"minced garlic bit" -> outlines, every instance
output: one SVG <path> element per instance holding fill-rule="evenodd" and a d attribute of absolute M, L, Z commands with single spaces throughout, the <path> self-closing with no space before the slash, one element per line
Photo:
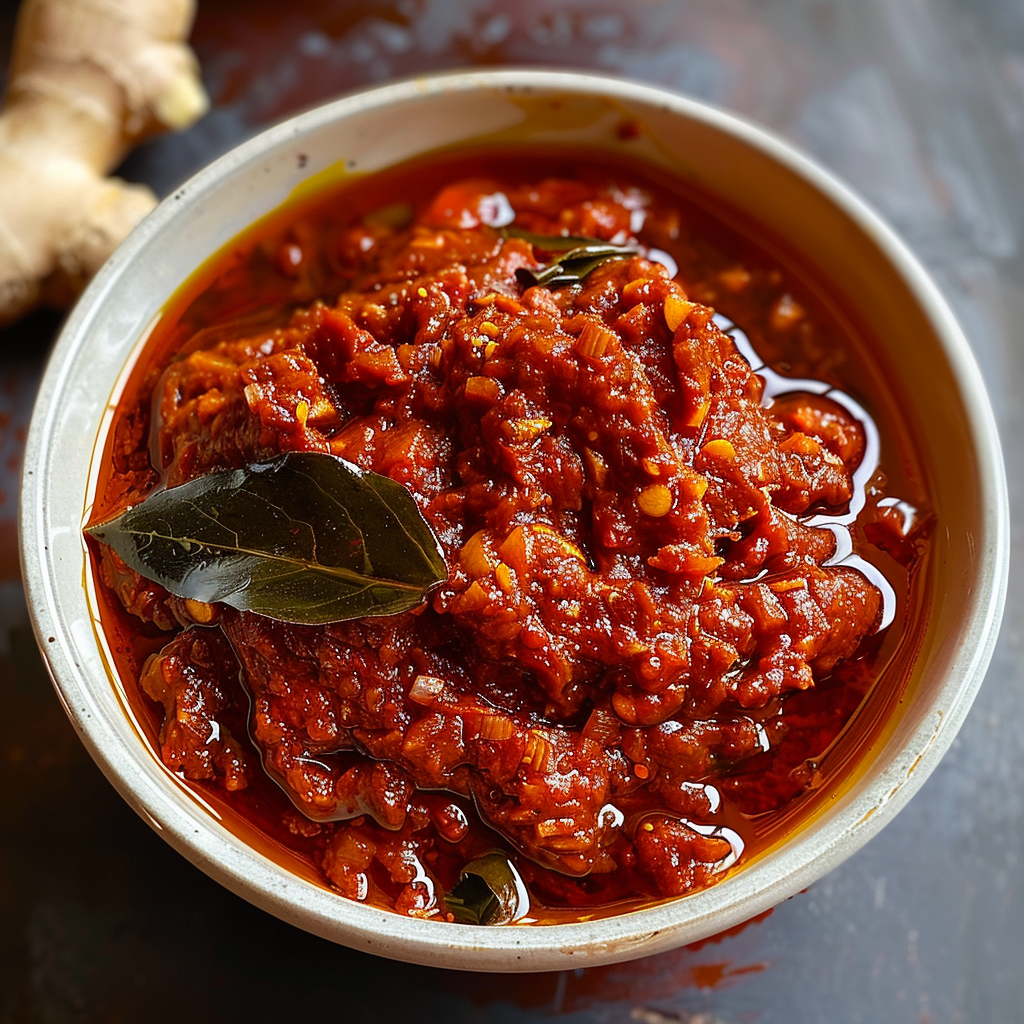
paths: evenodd
<path fill-rule="evenodd" d="M 701 452 L 706 458 L 714 458 L 726 461 L 734 461 L 736 457 L 736 452 L 732 443 L 726 439 L 722 438 L 712 440 L 708 442 L 702 447 Z"/>
<path fill-rule="evenodd" d="M 502 590 L 506 593 L 511 593 L 514 588 L 514 582 L 511 568 L 503 562 L 499 562 L 495 570 L 495 576 L 498 583 Z"/>
<path fill-rule="evenodd" d="M 415 677 L 409 692 L 409 698 L 419 704 L 430 704 L 444 691 L 446 683 L 444 679 L 424 674 Z"/>
<path fill-rule="evenodd" d="M 552 425 L 552 420 L 542 417 L 529 417 L 510 420 L 502 425 L 502 431 L 511 442 L 519 444 L 531 441 L 549 429 Z"/>
<path fill-rule="evenodd" d="M 794 590 L 807 588 L 806 580 L 802 578 L 781 580 L 769 583 L 769 588 L 775 593 L 783 593 Z"/>
<path fill-rule="evenodd" d="M 184 601 L 185 609 L 192 620 L 198 624 L 207 624 L 213 621 L 217 613 L 217 609 L 211 604 L 189 598 Z"/>
<path fill-rule="evenodd" d="M 752 279 L 750 272 L 745 268 L 741 266 L 732 267 L 720 272 L 718 277 L 722 284 L 730 291 L 734 293 L 740 292 L 748 286 Z"/>
<path fill-rule="evenodd" d="M 691 310 L 695 307 L 695 303 L 690 302 L 682 298 L 674 292 L 670 292 L 665 298 L 664 307 L 664 313 L 666 324 L 674 333 L 685 320 Z"/>
<path fill-rule="evenodd" d="M 805 312 L 801 305 L 788 292 L 780 297 L 771 310 L 770 319 L 771 325 L 777 330 L 785 330 L 790 328 L 805 317 Z"/>
<path fill-rule="evenodd" d="M 637 500 L 638 506 L 644 514 L 654 517 L 661 517 L 668 513 L 672 505 L 672 492 L 666 484 L 656 483 L 645 487 L 640 493 Z"/>

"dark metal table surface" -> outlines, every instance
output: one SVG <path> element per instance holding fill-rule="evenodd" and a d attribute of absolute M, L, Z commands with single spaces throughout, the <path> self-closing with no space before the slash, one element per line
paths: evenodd
<path fill-rule="evenodd" d="M 1007 1024 L 1024 1018 L 1024 588 L 1014 575 L 999 646 L 985 685 L 956 743 L 922 791 L 879 837 L 818 884 L 735 934 L 623 966 L 524 977 L 458 974 L 389 962 L 331 945 L 277 921 L 220 888 L 174 852 L 123 803 L 83 750 L 48 682 L 28 626 L 17 565 L 15 508 L 22 447 L 35 389 L 58 317 L 39 315 L 0 337 L 0 1023 L 271 1020 L 640 1021 L 649 1024 L 851 1024 L 855 1022 Z M 153 141 L 129 159 L 122 173 L 165 191 L 257 128 L 298 109 L 352 88 L 443 67 L 508 63 L 594 68 L 667 86 L 757 119 L 803 147 L 855 187 L 898 228 L 933 272 L 961 319 L 986 377 L 1004 440 L 1018 553 L 1024 517 L 1024 39 L 1024 0 L 363 0 L 201 0 L 194 36 L 214 110 L 185 135 Z M 2 37 L 9 40 L 13 3 L 0 11 Z"/>

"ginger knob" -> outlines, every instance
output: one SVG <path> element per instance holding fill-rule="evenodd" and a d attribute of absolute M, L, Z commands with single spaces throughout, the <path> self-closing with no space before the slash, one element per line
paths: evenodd
<path fill-rule="evenodd" d="M 194 0 L 25 0 L 19 12 L 7 88 L 0 116 L 0 324 L 10 322 L 40 304 L 67 305 L 127 234 L 154 206 L 157 198 L 145 187 L 107 176 L 139 141 L 166 129 L 182 130 L 204 113 L 208 106 L 194 54 L 184 42 L 194 17 Z"/>

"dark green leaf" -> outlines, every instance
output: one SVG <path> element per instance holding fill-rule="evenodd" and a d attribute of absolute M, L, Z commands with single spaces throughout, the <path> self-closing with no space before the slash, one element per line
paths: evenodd
<path fill-rule="evenodd" d="M 114 520 L 89 527 L 86 533 L 112 548 L 132 569 L 178 596 L 206 602 L 218 602 L 285 621 L 312 624 L 399 613 L 419 605 L 427 593 L 447 577 L 447 567 L 436 540 L 406 487 L 326 453 L 292 453 L 238 470 L 212 473 L 176 487 L 156 492 Z"/>
<path fill-rule="evenodd" d="M 607 244 L 600 240 L 585 236 L 563 235 L 542 235 L 527 231 L 514 225 L 510 225 L 500 229 L 501 235 L 506 238 L 517 238 L 529 242 L 537 251 L 550 254 L 569 251 L 582 246 Z"/>
<path fill-rule="evenodd" d="M 445 896 L 446 905 L 456 920 L 461 923 L 484 925 L 506 924 L 514 920 L 519 914 L 521 899 L 521 886 L 516 871 L 507 857 L 499 853 L 492 853 L 473 861 L 463 868 L 458 882 Z"/>
<path fill-rule="evenodd" d="M 613 245 L 597 239 L 577 236 L 540 236 L 511 226 L 502 230 L 506 237 L 520 238 L 529 242 L 538 252 L 559 256 L 556 260 L 538 269 L 520 268 L 516 271 L 517 280 L 524 287 L 542 285 L 552 288 L 581 283 L 586 276 L 605 263 L 614 260 L 631 258 L 639 253 L 635 247 Z"/>

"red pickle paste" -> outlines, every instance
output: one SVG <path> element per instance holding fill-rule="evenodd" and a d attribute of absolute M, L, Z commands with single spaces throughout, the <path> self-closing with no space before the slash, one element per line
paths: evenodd
<path fill-rule="evenodd" d="M 452 920 L 445 900 L 467 863 L 496 850 L 507 854 L 530 895 L 518 914 L 523 921 L 568 920 L 683 895 L 710 885 L 777 838 L 789 812 L 829 779 L 829 752 L 852 742 L 865 706 L 891 707 L 902 680 L 885 671 L 911 618 L 914 575 L 926 552 L 927 518 L 909 454 L 854 401 L 840 318 L 793 269 L 694 201 L 628 170 L 581 161 L 524 159 L 409 169 L 377 184 L 355 184 L 225 250 L 160 326 L 116 413 L 95 512 L 113 516 L 157 488 L 293 451 L 330 453 L 406 485 L 436 535 L 451 574 L 413 613 L 309 627 L 179 598 L 135 574 L 106 547 L 92 546 L 105 628 L 125 685 L 167 769 L 309 867 L 342 896 L 422 917 Z M 517 272 L 551 262 L 525 234 L 597 238 L 637 250 L 594 268 L 575 284 L 530 287 Z M 832 772 L 851 771 L 849 750 Z"/>

